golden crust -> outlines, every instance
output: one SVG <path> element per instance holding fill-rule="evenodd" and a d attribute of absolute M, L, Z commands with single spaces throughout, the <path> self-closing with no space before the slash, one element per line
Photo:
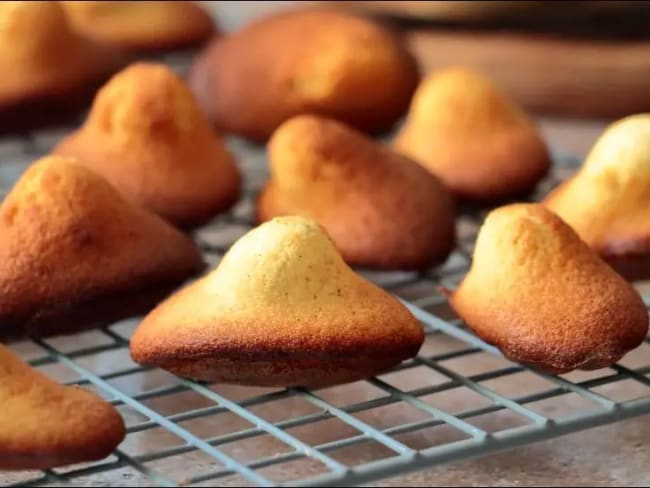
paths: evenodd
<path fill-rule="evenodd" d="M 8 110 L 34 100 L 67 99 L 75 96 L 77 91 L 85 91 L 85 86 L 99 81 L 117 69 L 123 63 L 123 58 L 115 51 L 93 42 L 83 40 L 71 31 L 62 8 L 57 2 L 30 2 L 8 1 L 0 3 L 0 68 L 5 75 L 0 78 L 0 110 Z"/>
<path fill-rule="evenodd" d="M 185 1 L 63 1 L 69 19 L 74 29 L 83 36 L 97 41 L 117 46 L 124 49 L 149 50 L 162 50 L 189 47 L 200 45 L 215 33 L 215 23 L 207 12 L 193 2 Z"/>
<path fill-rule="evenodd" d="M 282 357 L 266 359 L 250 359 L 246 361 L 237 358 L 219 357 L 208 357 L 189 361 L 185 360 L 162 359 L 158 366 L 182 377 L 191 377 L 196 380 L 209 382 L 217 379 L 221 382 L 245 385 L 262 386 L 307 385 L 312 388 L 320 388 L 357 381 L 362 378 L 376 375 L 389 370 L 396 365 L 395 357 L 392 355 L 386 358 L 367 358 L 361 357 L 298 359 Z M 418 351 L 414 349 L 408 356 L 413 356 Z"/>
<path fill-rule="evenodd" d="M 312 113 L 334 118 L 367 132 L 377 132 L 389 129 L 406 110 L 419 77 L 416 63 L 403 45 L 387 31 L 369 21 L 339 12 L 309 9 L 281 13 L 249 25 L 234 34 L 211 43 L 195 62 L 190 74 L 191 83 L 203 107 L 219 128 L 257 140 L 266 140 L 280 124 L 294 115 Z"/>
<path fill-rule="evenodd" d="M 300 217 L 285 217 L 274 219 L 254 229 L 235 243 L 214 271 L 171 297 L 151 312 L 135 331 L 130 346 L 133 359 L 138 363 L 163 367 L 183 375 L 208 381 L 224 381 L 247 384 L 287 386 L 316 386 L 360 379 L 374 375 L 416 354 L 423 340 L 423 331 L 416 319 L 398 302 L 384 291 L 366 281 L 347 267 L 322 228 L 312 220 Z"/>
<path fill-rule="evenodd" d="M 593 252 L 559 217 L 537 204 L 514 204 L 497 209 L 489 214 L 479 233 L 471 269 L 457 290 L 451 295 L 450 302 L 454 309 L 479 336 L 500 348 L 506 356 L 516 361 L 531 364 L 553 373 L 563 373 L 577 368 L 594 369 L 611 365 L 642 342 L 648 332 L 648 312 L 636 291 Z"/>
<path fill-rule="evenodd" d="M 55 154 L 75 157 L 103 176 L 129 200 L 176 224 L 191 225 L 202 223 L 235 203 L 240 195 L 240 175 L 233 158 L 218 135 L 214 133 L 184 82 L 164 65 L 137 62 L 114 76 L 98 93 L 87 121 L 81 128 L 63 140 L 54 150 Z"/>
<path fill-rule="evenodd" d="M 51 156 L 34 163 L 24 174 L 0 206 L 0 328 L 9 331 L 26 328 L 53 314 L 63 319 L 67 312 L 74 316 L 76 306 L 130 293 L 134 299 L 141 293 L 148 293 L 149 289 L 178 283 L 190 276 L 202 265 L 201 256 L 191 240 L 156 216 L 126 203 L 109 184 L 91 171 L 69 159 Z"/>
<path fill-rule="evenodd" d="M 92 393 L 77 387 L 69 387 L 58 384 L 26 364 L 4 346 L 0 345 L 0 429 L 0 469 L 10 470 L 23 469 L 45 469 L 82 462 L 99 460 L 109 455 L 125 437 L 125 428 L 121 416 L 111 405 Z"/>
<path fill-rule="evenodd" d="M 376 143 L 362 134 L 335 121 L 311 115 L 303 115 L 292 118 L 277 129 L 269 142 L 269 155 L 272 177 L 259 196 L 257 207 L 258 221 L 264 221 L 280 215 L 301 215 L 315 219 L 326 229 L 348 264 L 374 268 L 401 269 L 419 269 L 444 261 L 453 248 L 455 239 L 454 208 L 451 196 L 438 180 L 417 164 Z"/>
<path fill-rule="evenodd" d="M 546 173 L 549 166 L 549 158 L 546 147 L 537 129 L 520 108 L 487 79 L 469 69 L 458 67 L 452 67 L 429 75 L 419 86 L 413 99 L 407 120 L 394 143 L 396 149 L 420 163 L 441 179 L 452 192 L 465 199 L 481 201 L 495 201 L 519 195 L 531 190 Z"/>
<path fill-rule="evenodd" d="M 616 269 L 629 279 L 644 279 L 650 277 L 650 212 L 648 208 L 650 189 L 650 114 L 640 114 L 624 118 L 608 127 L 591 150 L 579 172 L 547 196 L 543 203 L 572 226 L 579 236 Z"/>

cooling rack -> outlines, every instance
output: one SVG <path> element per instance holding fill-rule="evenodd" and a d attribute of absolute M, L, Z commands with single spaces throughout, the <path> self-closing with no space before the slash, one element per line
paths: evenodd
<path fill-rule="evenodd" d="M 124 320 L 102 329 L 43 340 L 37 338 L 10 344 L 29 363 L 64 383 L 91 389 L 113 403 L 124 417 L 129 435 L 108 460 L 50 470 L 0 474 L 0 481 L 15 486 L 63 485 L 154 485 L 158 486 L 261 485 L 323 486 L 361 484 L 438 464 L 483 455 L 644 414 L 650 413 L 650 344 L 646 342 L 616 365 L 596 371 L 553 376 L 509 361 L 466 329 L 437 290 L 440 285 L 455 287 L 468 268 L 475 235 L 486 212 L 463 209 L 459 221 L 459 246 L 443 266 L 420 272 L 360 272 L 398 297 L 421 322 L 428 336 L 418 356 L 388 373 L 368 380 L 319 390 L 239 387 L 231 385 L 198 383 L 179 378 L 158 369 L 138 366 L 129 359 L 128 340 L 139 319 Z M 237 156 L 245 179 L 245 196 L 233 210 L 193 233 L 207 260 L 213 267 L 232 243 L 252 226 L 253 196 L 267 177 L 264 149 L 233 138 L 228 144 Z M 32 160 L 48 152 L 70 128 L 58 128 L 0 140 L 0 189 L 4 194 Z M 557 153 L 552 174 L 540 185 L 536 199 L 568 175 L 579 162 Z M 177 68 L 179 60 L 168 59 Z"/>

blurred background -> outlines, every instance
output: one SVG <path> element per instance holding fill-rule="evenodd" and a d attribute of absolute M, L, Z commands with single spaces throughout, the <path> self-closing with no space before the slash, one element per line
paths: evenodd
<path fill-rule="evenodd" d="M 392 26 L 402 33 L 425 72 L 453 64 L 462 64 L 475 67 L 486 73 L 538 118 L 548 138 L 569 151 L 584 153 L 607 122 L 629 114 L 650 111 L 650 1 L 561 1 L 356 1 L 300 2 L 302 6 L 323 5 L 370 15 Z M 252 19 L 277 10 L 295 7 L 297 2 L 283 1 L 253 2 L 214 2 L 200 2 L 216 15 L 224 31 L 234 30 Z"/>
<path fill-rule="evenodd" d="M 642 1 L 376 1 L 372 2 L 204 1 L 199 3 L 214 16 L 222 32 L 233 32 L 251 21 L 283 9 L 324 5 L 369 15 L 399 31 L 416 57 L 423 73 L 453 64 L 469 65 L 483 71 L 527 109 L 539 124 L 545 138 L 554 151 L 575 155 L 576 164 L 611 121 L 632 113 L 650 112 L 650 2 Z M 477 460 L 442 466 L 395 480 L 394 485 L 411 484 L 417 486 L 454 484 L 495 485 L 572 485 L 578 483 L 624 485 L 649 483 L 647 442 L 650 426 L 646 416 Z M 73 128 L 69 125 L 31 133 L 21 139 L 12 134 L 0 142 L 0 181 L 11 182 L 38 156 L 46 153 Z M 165 54 L 164 60 L 174 67 L 188 67 L 195 52 Z M 523 375 L 515 382 L 506 378 L 506 386 L 513 392 L 528 388 L 534 393 L 540 385 L 530 384 L 531 376 Z M 167 467 L 185 476 L 203 467 L 204 459 L 190 465 L 181 459 Z M 262 150 L 246 156 L 246 172 L 264 167 L 265 156 Z M 226 236 L 213 233 L 210 239 L 228 242 L 243 229 L 234 226 L 219 228 Z M 134 481 L 112 472 L 96 484 L 122 484 Z M 636 398 L 635 382 L 619 382 L 622 397 Z M 345 454 L 350 458 L 366 456 L 367 451 L 353 447 Z M 190 408 L 186 402 L 178 400 L 170 405 L 182 412 Z M 105 355 L 99 365 L 115 365 L 115 356 Z M 131 435 L 145 453 L 150 448 L 146 441 Z M 485 365 L 472 359 L 472 370 L 480 371 Z M 467 398 L 454 399 L 452 394 L 451 399 L 466 409 Z M 0 487 L 7 482 L 6 473 L 0 473 Z M 81 124 L 85 115 L 78 115 L 75 126 Z M 161 459 L 159 465 L 171 463 L 168 459 Z M 163 443 L 154 438 L 156 449 Z M 223 424 L 231 430 L 230 419 Z M 319 432 L 330 433 L 321 425 Z"/>

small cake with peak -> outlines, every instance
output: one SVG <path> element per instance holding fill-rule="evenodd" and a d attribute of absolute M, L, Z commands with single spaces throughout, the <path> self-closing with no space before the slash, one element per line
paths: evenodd
<path fill-rule="evenodd" d="M 44 103 L 63 98 L 68 105 L 83 92 L 88 91 L 86 86 L 96 84 L 118 68 L 123 60 L 115 51 L 80 37 L 73 32 L 68 23 L 63 9 L 59 2 L 36 1 L 32 2 L 14 1 L 0 2 L 0 69 L 4 74 L 0 79 L 0 111 L 10 110 L 31 103 Z"/>
<path fill-rule="evenodd" d="M 258 198 L 257 209 L 258 220 L 263 221 L 282 215 L 301 215 L 315 219 L 326 229 L 348 264 L 372 268 L 397 269 L 420 269 L 444 261 L 453 248 L 455 240 L 454 205 L 450 194 L 438 180 L 419 165 L 372 140 L 366 136 L 336 121 L 311 115 L 301 115 L 288 120 L 276 130 L 269 143 L 269 158 L 272 176 Z"/>
<path fill-rule="evenodd" d="M 73 160 L 50 155 L 34 163 L 23 175 L 0 206 L 0 333 L 9 335 L 26 330 L 47 335 L 58 332 L 58 326 L 77 328 L 104 323 L 148 310 L 165 293 L 202 268 L 202 259 L 193 241 L 155 215 L 129 204 L 102 178 Z"/>
<path fill-rule="evenodd" d="M 544 199 L 544 205 L 561 217 L 603 258 L 625 277 L 632 280 L 650 278 L 650 114 L 639 114 L 624 118 L 611 125 L 597 141 L 577 174 L 562 184 Z"/>
<path fill-rule="evenodd" d="M 402 43 L 388 31 L 373 22 L 349 14 L 321 9 L 300 9 L 279 13 L 251 23 L 232 35 L 214 40 L 198 58 L 191 70 L 190 81 L 205 111 L 220 129 L 256 140 L 266 140 L 280 124 L 294 115 L 312 113 L 333 118 L 366 132 L 387 131 L 406 110 L 419 78 L 417 65 Z"/>
<path fill-rule="evenodd" d="M 408 117 L 395 142 L 396 149 L 420 163 L 441 179 L 444 184 L 455 194 L 464 199 L 490 202 L 517 196 L 531 190 L 546 173 L 549 166 L 549 156 L 545 145 L 535 125 L 517 105 L 481 74 L 470 69 L 461 67 L 451 67 L 431 74 L 420 84 L 413 99 Z"/>
<path fill-rule="evenodd" d="M 125 437 L 124 421 L 114 407 L 94 394 L 78 387 L 60 385 L 29 366 L 7 348 L 0 344 L 0 428 L 0 470 L 47 469 L 77 463 L 101 460 L 109 455 Z"/>
<path fill-rule="evenodd" d="M 214 133 L 184 82 L 166 66 L 152 63 L 136 63 L 117 74 L 98 92 L 88 118 L 82 127 L 63 140 L 54 150 L 55 154 L 75 157 L 105 178 L 131 202 L 156 213 L 172 223 L 185 226 L 199 224 L 230 207 L 238 199 L 240 190 L 240 175 L 233 158 L 218 135 Z"/>
<path fill-rule="evenodd" d="M 250 231 L 233 245 L 214 271 L 172 296 L 149 314 L 135 331 L 130 344 L 132 358 L 140 364 L 156 366 L 193 379 L 265 386 L 323 386 L 360 380 L 385 371 L 416 354 L 424 339 L 422 327 L 403 305 L 390 295 L 353 272 L 344 262 L 324 230 L 314 221 L 300 217 L 284 217 L 274 219 Z"/>
<path fill-rule="evenodd" d="M 491 211 L 480 230 L 475 248 L 471 269 L 456 291 L 450 294 L 450 303 L 467 325 L 486 341 L 500 348 L 508 358 L 535 366 L 552 373 L 564 373 L 577 368 L 594 369 L 609 366 L 619 360 L 624 354 L 640 345 L 648 333 L 648 313 L 640 296 L 631 286 L 589 248 L 564 221 L 539 204 L 514 204 Z"/>
<path fill-rule="evenodd" d="M 123 48 L 148 51 L 182 48 L 199 45 L 208 39 L 215 31 L 214 22 L 208 13 L 194 2 L 186 1 L 64 1 L 64 5 L 71 23 L 75 30 L 85 37 Z"/>

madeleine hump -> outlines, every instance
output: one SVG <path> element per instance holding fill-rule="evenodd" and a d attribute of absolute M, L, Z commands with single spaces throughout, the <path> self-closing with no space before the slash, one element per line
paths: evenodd
<path fill-rule="evenodd" d="M 73 160 L 56 156 L 49 156 L 34 163 L 22 176 L 0 206 L 0 334 L 23 331 L 36 332 L 46 335 L 59 332 L 58 327 L 79 327 L 102 324 L 148 310 L 171 286 L 175 286 L 196 272 L 202 265 L 202 259 L 194 243 L 186 236 L 155 215 L 129 204 L 102 178 Z"/>
<path fill-rule="evenodd" d="M 638 114 L 621 119 L 608 127 L 593 147 L 580 170 L 546 197 L 543 203 L 572 226 L 579 236 L 616 270 L 629 280 L 642 280 L 650 278 L 650 114 Z"/>
<path fill-rule="evenodd" d="M 72 25 L 79 34 L 90 39 L 128 50 L 155 51 L 199 46 L 215 33 L 214 21 L 196 2 L 186 1 L 64 1 L 63 4 Z"/>
<path fill-rule="evenodd" d="M 62 386 L 26 364 L 1 343 L 0 345 L 0 470 L 48 469 L 77 463 L 101 460 L 109 455 L 125 437 L 125 427 L 121 416 L 113 406 L 96 395 L 77 386 Z"/>
<path fill-rule="evenodd" d="M 240 175 L 233 158 L 218 135 L 214 133 L 185 83 L 165 65 L 152 63 L 135 63 L 114 76 L 97 94 L 90 115 L 82 127 L 64 139 L 54 150 L 55 154 L 75 157 L 105 178 L 130 201 L 145 208 L 178 225 L 189 226 L 200 224 L 233 205 L 240 196 Z"/>
<path fill-rule="evenodd" d="M 231 35 L 216 39 L 199 55 L 190 72 L 190 82 L 205 111 L 220 129 L 260 141 L 266 140 L 281 123 L 293 116 L 305 113 L 318 114 L 339 120 L 366 132 L 382 132 L 388 130 L 406 110 L 419 78 L 417 65 L 402 43 L 390 32 L 371 21 L 345 13 L 320 9 L 300 9 L 279 13 L 253 22 Z"/>
<path fill-rule="evenodd" d="M 563 373 L 576 369 L 596 369 L 609 366 L 642 343 L 648 331 L 648 311 L 636 290 L 594 253 L 563 220 L 539 204 L 513 204 L 492 211 L 480 229 L 470 270 L 456 291 L 450 294 L 450 302 L 453 308 L 480 337 L 499 348 L 510 359 L 535 366 L 550 373 Z"/>
<path fill-rule="evenodd" d="M 12 118 L 25 118 L 39 115 L 37 109 L 57 101 L 76 105 L 82 99 L 89 98 L 87 92 L 121 66 L 124 60 L 115 50 L 82 38 L 73 31 L 68 23 L 63 9 L 59 2 L 46 2 L 0 1 L 0 69 L 4 75 L 0 79 L 0 112 L 12 110 Z M 30 107 L 29 114 L 23 113 Z"/>
<path fill-rule="evenodd" d="M 313 220 L 300 217 L 280 217 L 255 228 L 238 240 L 225 255 L 215 270 L 169 298 L 149 314 L 136 329 L 130 344 L 132 358 L 140 364 L 157 366 L 182 376 L 200 380 L 266 386 L 324 386 L 355 381 L 381 373 L 416 355 L 424 339 L 423 328 L 403 305 L 390 295 L 353 272 L 344 262 L 324 230 Z"/>
<path fill-rule="evenodd" d="M 257 217 L 260 222 L 280 215 L 301 215 L 312 218 L 325 228 L 348 264 L 372 268 L 395 269 L 421 269 L 444 261 L 453 248 L 455 240 L 455 211 L 451 195 L 437 179 L 418 164 L 367 137 L 363 134 L 336 121 L 316 116 L 304 115 L 292 118 L 277 129 L 269 143 L 269 159 L 272 177 L 260 194 L 257 204 Z"/>
<path fill-rule="evenodd" d="M 396 149 L 420 163 L 438 177 L 455 194 L 464 199 L 481 202 L 492 202 L 518 196 L 531 190 L 546 173 L 550 163 L 546 146 L 534 124 L 521 109 L 489 80 L 479 73 L 464 67 L 453 67 L 431 73 L 419 86 L 413 99 L 407 119 L 394 144 Z"/>

